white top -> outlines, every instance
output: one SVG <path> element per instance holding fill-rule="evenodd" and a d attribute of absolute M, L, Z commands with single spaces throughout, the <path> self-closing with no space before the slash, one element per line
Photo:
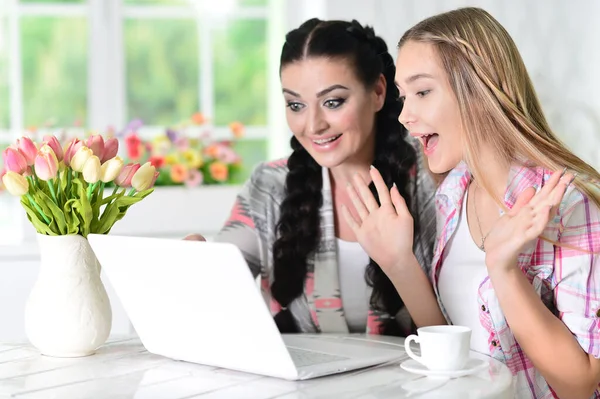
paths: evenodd
<path fill-rule="evenodd" d="M 358 242 L 349 242 L 337 238 L 338 256 L 338 271 L 340 279 L 341 296 L 345 317 L 350 332 L 365 333 L 371 293 L 372 289 L 366 284 L 365 275 L 366 268 L 369 263 L 369 256 L 363 249 Z"/>
<path fill-rule="evenodd" d="M 480 285 L 488 274 L 485 262 L 485 253 L 475 244 L 469 230 L 466 211 L 467 196 L 466 194 L 455 233 L 447 245 L 447 250 L 439 276 L 438 287 L 440 298 L 453 324 L 466 326 L 472 329 L 471 342 L 471 349 L 489 356 L 489 347 L 488 342 L 489 334 L 481 324 L 479 318 L 478 291 Z"/>

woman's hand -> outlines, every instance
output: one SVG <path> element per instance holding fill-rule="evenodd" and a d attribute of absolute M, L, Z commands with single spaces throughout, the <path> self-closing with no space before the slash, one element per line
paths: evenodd
<path fill-rule="evenodd" d="M 501 269 L 509 269 L 514 268 L 519 254 L 541 234 L 547 225 L 551 216 L 555 214 L 557 209 L 568 186 L 575 177 L 571 174 L 564 174 L 560 171 L 554 173 L 544 186 L 538 193 L 531 187 L 521 193 L 512 209 L 501 217 L 491 230 L 485 242 L 486 256 L 486 264 L 489 271 Z"/>
<path fill-rule="evenodd" d="M 198 234 L 188 234 L 184 239 L 184 240 L 195 241 L 206 241 L 206 240 L 202 235 Z"/>
<path fill-rule="evenodd" d="M 342 206 L 342 212 L 346 221 L 355 234 L 359 243 L 368 254 L 388 275 L 392 269 L 413 257 L 413 238 L 414 230 L 413 219 L 404 200 L 395 185 L 389 191 L 379 171 L 372 166 L 370 173 L 378 194 L 381 207 L 377 202 L 363 178 L 357 173 L 354 177 L 354 185 L 348 184 L 348 193 L 359 218 L 357 221 L 345 206 Z"/>

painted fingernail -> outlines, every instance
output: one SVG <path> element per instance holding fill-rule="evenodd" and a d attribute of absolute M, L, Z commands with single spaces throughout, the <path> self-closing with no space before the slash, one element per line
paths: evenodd
<path fill-rule="evenodd" d="M 374 169 L 376 168 L 372 165 L 370 165 L 370 169 Z"/>
<path fill-rule="evenodd" d="M 561 179 L 565 174 L 567 170 L 567 167 L 565 167 L 562 171 L 561 176 L 560 174 Z"/>
<path fill-rule="evenodd" d="M 567 188 L 573 183 L 575 179 L 578 175 L 578 173 L 575 173 L 567 185 Z"/>
<path fill-rule="evenodd" d="M 393 188 L 396 187 L 397 189 L 397 186 L 395 182 L 394 182 L 392 186 Z"/>

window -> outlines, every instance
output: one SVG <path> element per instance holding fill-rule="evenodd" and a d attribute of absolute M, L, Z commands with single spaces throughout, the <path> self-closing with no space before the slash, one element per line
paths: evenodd
<path fill-rule="evenodd" d="M 274 21 L 282 18 L 283 9 L 278 0 L 221 0 L 215 3 L 204 0 L 3 0 L 8 5 L 0 10 L 0 150 L 26 129 L 41 135 L 47 130 L 78 127 L 100 131 L 113 127 L 119 129 L 135 118 L 142 120 L 145 127 L 139 133 L 146 135 L 176 124 L 198 111 L 209 117 L 210 127 L 218 138 L 228 132 L 229 122 L 240 121 L 246 126 L 247 136 L 234 144 L 244 161 L 244 172 L 239 175 L 237 183 L 244 181 L 255 164 L 267 158 L 267 148 L 271 107 L 274 80 L 267 75 L 275 70 L 270 63 L 278 64 L 273 54 L 278 54 L 284 33 L 276 31 L 282 24 L 270 25 Z M 15 221 L 0 213 L 0 231 Z"/>

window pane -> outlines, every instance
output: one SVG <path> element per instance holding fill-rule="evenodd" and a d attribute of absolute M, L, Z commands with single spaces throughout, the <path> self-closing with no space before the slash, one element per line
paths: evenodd
<path fill-rule="evenodd" d="M 8 57 L 7 28 L 7 15 L 0 10 L 0 129 L 7 129 L 9 126 L 9 114 L 10 110 L 9 105 L 8 74 Z M 0 136 L 0 143 L 2 139 Z M 2 167 L 0 163 L 0 170 Z"/>
<path fill-rule="evenodd" d="M 125 4 L 140 5 L 189 5 L 191 2 L 191 0 L 125 0 Z"/>
<path fill-rule="evenodd" d="M 86 0 L 20 0 L 21 3 L 85 3 L 88 1 Z"/>
<path fill-rule="evenodd" d="M 76 18 L 23 17 L 21 21 L 24 112 L 25 126 L 39 126 L 48 122 L 60 126 L 69 126 L 75 123 L 85 124 L 87 115 L 87 59 L 88 33 L 86 19 Z"/>
<path fill-rule="evenodd" d="M 237 4 L 241 6 L 266 6 L 267 4 L 267 0 L 237 0 Z"/>
<path fill-rule="evenodd" d="M 239 140 L 234 142 L 233 147 L 234 149 L 242 159 L 243 168 L 232 177 L 232 184 L 241 184 L 248 178 L 256 165 L 260 162 L 264 161 L 267 157 L 267 139 L 257 139 L 253 140 L 247 139 L 249 140 Z"/>
<path fill-rule="evenodd" d="M 199 110 L 198 90 L 199 90 L 198 36 L 195 22 L 179 20 L 145 20 L 128 20 L 125 25 L 126 71 L 128 114 L 129 119 L 139 118 L 147 125 L 171 125 L 184 119 L 188 119 L 193 113 Z"/>
<path fill-rule="evenodd" d="M 243 20 L 232 22 L 216 32 L 213 47 L 215 62 L 214 66 L 215 84 L 215 124 L 220 125 L 225 125 L 232 121 L 239 121 L 246 125 L 265 125 L 267 120 L 266 113 L 267 94 L 266 31 L 266 20 Z"/>

